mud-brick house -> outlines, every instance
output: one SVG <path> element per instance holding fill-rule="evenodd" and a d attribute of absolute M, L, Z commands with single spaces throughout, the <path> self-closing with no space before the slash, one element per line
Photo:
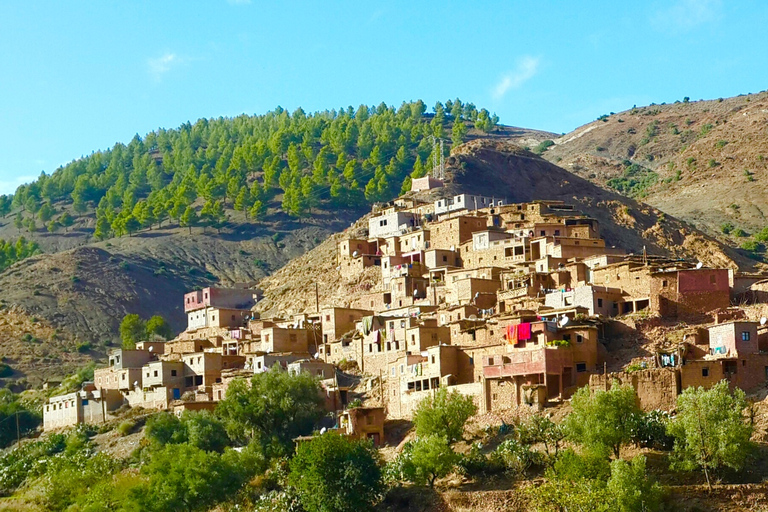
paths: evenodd
<path fill-rule="evenodd" d="M 111 417 L 108 413 L 120 407 L 123 403 L 122 396 L 116 389 L 97 389 L 93 382 L 86 382 L 80 391 L 53 397 L 43 406 L 43 429 L 47 431 L 73 426 L 82 423 L 95 424 L 102 423 Z"/>
<path fill-rule="evenodd" d="M 436 345 L 428 348 L 420 353 L 404 353 L 397 359 L 390 362 L 385 383 L 385 403 L 389 416 L 395 418 L 407 418 L 411 417 L 418 403 L 439 388 L 448 387 L 472 398 L 479 405 L 481 396 L 481 384 L 472 380 L 471 371 L 462 371 L 462 367 L 466 367 L 466 356 L 459 347 L 448 345 Z"/>
<path fill-rule="evenodd" d="M 747 321 L 731 321 L 709 327 L 709 354 L 702 359 L 686 360 L 680 368 L 682 389 L 692 386 L 709 388 L 721 380 L 726 379 L 731 386 L 748 391 L 764 384 L 768 379 L 768 352 L 765 352 L 765 334 L 762 341 L 758 337 L 758 323 Z"/>
<path fill-rule="evenodd" d="M 508 344 L 496 354 L 483 356 L 484 400 L 485 411 L 494 411 L 513 408 L 524 403 L 523 387 L 527 385 L 545 385 L 547 398 L 566 397 L 574 387 L 588 384 L 590 375 L 596 371 L 602 358 L 598 340 L 598 328 L 593 325 L 571 325 L 559 329 L 553 322 L 535 322 L 530 324 L 522 323 L 518 325 Z M 514 331 L 516 326 L 510 326 Z"/>
<path fill-rule="evenodd" d="M 373 315 L 373 311 L 365 309 L 361 309 L 334 307 L 320 309 L 322 343 L 328 343 L 339 339 L 345 334 L 356 329 L 356 325 L 363 317 Z"/>
<path fill-rule="evenodd" d="M 358 407 L 346 410 L 339 415 L 339 427 L 342 433 L 347 436 L 354 439 L 370 439 L 376 447 L 383 445 L 384 440 L 384 425 L 386 417 L 386 412 L 384 407 Z"/>

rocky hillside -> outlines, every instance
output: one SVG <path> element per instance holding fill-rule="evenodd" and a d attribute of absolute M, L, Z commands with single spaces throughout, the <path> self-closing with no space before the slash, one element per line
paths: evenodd
<path fill-rule="evenodd" d="M 446 186 L 422 197 L 430 199 L 465 192 L 505 198 L 509 202 L 524 202 L 540 199 L 561 200 L 575 205 L 578 210 L 599 220 L 602 234 L 608 244 L 638 253 L 645 247 L 649 254 L 654 254 L 699 259 L 707 265 L 748 268 L 753 262 L 717 240 L 654 208 L 600 187 L 509 142 L 486 140 L 474 140 L 456 148 L 448 159 Z M 290 263 L 258 284 L 265 292 L 259 308 L 265 315 L 286 314 L 313 309 L 315 305 L 315 283 L 317 283 L 321 304 L 347 304 L 354 298 L 374 288 L 378 283 L 378 268 L 374 267 L 359 279 L 349 282 L 344 280 L 336 269 L 336 244 L 342 239 L 367 227 L 367 215 L 343 233 L 333 236 L 308 253 Z"/>
<path fill-rule="evenodd" d="M 544 157 L 579 176 L 605 186 L 612 186 L 733 245 L 738 246 L 768 225 L 768 196 L 765 191 L 768 174 L 768 92 L 706 101 L 683 101 L 665 105 L 653 105 L 604 116 L 555 140 L 555 144 L 543 153 Z"/>

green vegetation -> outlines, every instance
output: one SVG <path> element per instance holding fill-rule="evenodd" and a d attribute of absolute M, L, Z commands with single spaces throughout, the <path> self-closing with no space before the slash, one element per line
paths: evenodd
<path fill-rule="evenodd" d="M 122 319 L 119 329 L 123 349 L 131 349 L 135 348 L 136 343 L 143 340 L 152 340 L 158 337 L 167 340 L 173 338 L 173 333 L 170 326 L 162 316 L 156 315 L 145 321 L 137 314 L 128 314 Z"/>
<path fill-rule="evenodd" d="M 454 144 L 464 142 L 470 125 L 483 132 L 495 131 L 499 117 L 458 99 L 434 106 L 434 115 L 426 116 L 426 106 L 421 100 L 396 107 L 382 103 L 376 107 L 360 106 L 308 114 L 299 108 L 291 114 L 280 108 L 263 115 L 199 120 L 172 130 L 158 130 L 72 162 L 17 189 L 12 198 L 0 195 L 0 214 L 6 215 L 14 208 L 19 210 L 14 225 L 36 231 L 36 219 L 48 224 L 62 210 L 52 229 L 73 224 L 73 216 L 96 212 L 95 237 L 101 239 L 133 233 L 172 221 L 190 229 L 197 226 L 221 229 L 227 221 L 226 208 L 241 211 L 254 222 L 262 221 L 269 201 L 282 194 L 280 208 L 291 215 L 304 218 L 320 207 L 356 207 L 393 198 L 409 175 L 425 175 L 433 153 L 432 136 L 446 138 L 446 129 L 452 125 L 451 137 Z M 62 209 L 71 204 L 72 214 Z"/>
<path fill-rule="evenodd" d="M 715 144 L 716 148 L 720 149 L 724 147 L 728 144 L 728 141 L 724 140 L 720 140 Z"/>
<path fill-rule="evenodd" d="M 655 120 L 649 124 L 646 129 L 645 136 L 641 139 L 640 144 L 641 146 L 649 143 L 658 133 L 658 126 L 659 124 L 657 120 Z"/>
<path fill-rule="evenodd" d="M 445 438 L 448 443 L 454 443 L 462 438 L 465 424 L 468 419 L 477 412 L 477 407 L 470 396 L 461 395 L 458 391 L 449 392 L 444 386 L 437 390 L 433 397 L 428 397 L 420 402 L 413 416 L 413 421 L 416 433 L 420 437 L 438 436 Z"/>
<path fill-rule="evenodd" d="M 768 227 L 764 227 L 762 230 L 754 234 L 754 239 L 760 242 L 764 242 L 768 241 Z"/>
<path fill-rule="evenodd" d="M 698 135 L 699 137 L 703 137 L 707 135 L 712 129 L 714 127 L 711 123 L 707 123 L 702 126 Z"/>
<path fill-rule="evenodd" d="M 0 389 L 0 448 L 3 448 L 16 441 L 17 434 L 15 417 L 18 416 L 19 432 L 20 435 L 26 435 L 37 428 L 41 421 L 41 415 L 32 405 L 21 399 L 19 395 L 13 393 L 8 389 Z M 2 467 L 2 462 L 0 459 L 0 467 Z"/>
<path fill-rule="evenodd" d="M 217 415 L 223 420 L 227 434 L 234 440 L 242 442 L 259 442 L 266 453 L 274 456 L 292 452 L 294 438 L 311 433 L 316 423 L 323 415 L 323 399 L 319 385 L 311 375 L 304 373 L 295 376 L 283 371 L 276 365 L 269 371 L 254 375 L 250 381 L 250 387 L 245 380 L 237 379 L 230 383 L 225 399 L 220 402 L 217 408 Z"/>
<path fill-rule="evenodd" d="M 650 188 L 658 182 L 658 174 L 655 172 L 643 167 L 638 164 L 625 161 L 625 168 L 620 178 L 613 178 L 607 182 L 607 185 L 624 195 L 635 198 L 641 198 L 646 196 Z"/>
<path fill-rule="evenodd" d="M 0 239 L 0 272 L 4 270 L 15 263 L 38 253 L 39 249 L 38 244 L 32 241 L 28 241 L 22 236 L 14 242 Z"/>
<path fill-rule="evenodd" d="M 543 154 L 544 152 L 552 146 L 555 145 L 554 141 L 547 139 L 538 144 L 533 150 L 533 152 L 539 155 Z"/>
<path fill-rule="evenodd" d="M 618 460 L 621 448 L 632 440 L 632 417 L 641 413 L 636 403 L 636 394 L 633 388 L 628 386 L 620 386 L 615 380 L 610 390 L 606 391 L 600 390 L 591 395 L 588 387 L 582 388 L 573 395 L 572 402 L 573 412 L 567 417 L 565 425 L 570 439 L 583 445 L 593 452 L 605 455 L 612 453 Z"/>
<path fill-rule="evenodd" d="M 298 446 L 295 455 L 290 462 L 289 485 L 295 489 L 304 510 L 308 512 L 355 512 L 372 509 L 373 505 L 378 501 L 383 490 L 380 455 L 369 440 L 349 440 L 335 433 L 326 433 Z"/>
<path fill-rule="evenodd" d="M 703 470 L 708 486 L 711 490 L 710 474 L 726 467 L 739 471 L 744 465 L 752 446 L 750 440 L 753 427 L 744 414 L 747 404 L 744 392 L 737 388 L 732 394 L 726 381 L 722 381 L 708 390 L 701 388 L 687 388 L 677 399 L 677 415 L 669 427 L 670 433 L 675 439 L 674 450 L 675 466 L 684 470 Z"/>

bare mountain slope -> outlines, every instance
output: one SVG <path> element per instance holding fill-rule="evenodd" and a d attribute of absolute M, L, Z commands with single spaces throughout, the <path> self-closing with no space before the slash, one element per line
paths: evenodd
<path fill-rule="evenodd" d="M 656 173 L 641 190 L 640 196 L 648 203 L 734 245 L 744 241 L 744 237 L 726 236 L 721 229 L 722 224 L 729 223 L 752 234 L 768 225 L 768 196 L 765 192 L 768 175 L 768 92 L 718 100 L 689 102 L 643 107 L 603 117 L 555 140 L 556 144 L 543 154 L 545 158 L 581 176 L 603 185 L 613 178 L 621 178 L 627 171 L 625 159 Z"/>

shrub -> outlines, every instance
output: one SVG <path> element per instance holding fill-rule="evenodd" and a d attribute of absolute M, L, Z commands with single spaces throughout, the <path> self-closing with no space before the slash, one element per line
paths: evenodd
<path fill-rule="evenodd" d="M 514 439 L 507 439 L 501 443 L 491 455 L 490 459 L 492 463 L 502 468 L 511 475 L 520 476 L 533 465 L 540 465 L 543 461 L 540 452 L 532 451 L 529 446 L 521 443 Z"/>
<path fill-rule="evenodd" d="M 354 512 L 371 509 L 380 496 L 382 489 L 381 463 L 379 453 L 368 440 L 350 440 L 335 433 L 326 433 L 298 446 L 296 454 L 290 462 L 289 485 L 294 488 L 304 509 L 308 512 Z"/>
<path fill-rule="evenodd" d="M 401 478 L 420 485 L 428 484 L 430 487 L 434 487 L 435 480 L 445 476 L 452 472 L 459 459 L 458 455 L 453 452 L 447 439 L 438 435 L 430 435 L 418 439 L 410 444 L 400 457 Z"/>
<path fill-rule="evenodd" d="M 90 343 L 86 342 L 78 342 L 76 346 L 76 350 L 80 353 L 85 353 L 89 351 L 92 347 Z"/>
<path fill-rule="evenodd" d="M 744 237 L 748 236 L 746 232 L 742 229 L 741 228 L 737 228 L 732 231 L 732 234 L 737 237 Z"/>
<path fill-rule="evenodd" d="M 726 222 L 726 223 L 721 224 L 720 228 L 723 233 L 727 235 L 731 233 L 734 229 L 734 225 L 730 222 Z"/>
<path fill-rule="evenodd" d="M 740 245 L 740 248 L 753 253 L 763 251 L 764 247 L 762 244 L 755 240 L 747 240 Z"/>
<path fill-rule="evenodd" d="M 123 437 L 128 435 L 132 432 L 136 425 L 135 421 L 128 420 L 121 422 L 117 429 L 118 433 Z"/>
<path fill-rule="evenodd" d="M 448 392 L 447 388 L 441 386 L 433 397 L 428 397 L 422 400 L 417 407 L 413 417 L 416 434 L 420 437 L 435 435 L 443 437 L 450 443 L 460 440 L 463 436 L 464 426 L 467 420 L 477 412 L 477 407 L 471 397 L 463 395 L 456 391 Z"/>
<path fill-rule="evenodd" d="M 670 420 L 670 415 L 666 411 L 654 410 L 647 413 L 643 413 L 635 414 L 632 419 L 631 432 L 631 441 L 640 446 L 664 450 L 669 450 L 673 448 L 674 440 L 667 432 L 667 426 Z"/>
<path fill-rule="evenodd" d="M 540 155 L 544 153 L 544 152 L 552 146 L 555 145 L 554 141 L 548 139 L 548 140 L 543 141 L 536 146 L 533 150 L 533 152 Z"/>
<path fill-rule="evenodd" d="M 764 242 L 768 241 L 768 227 L 765 227 L 754 235 L 754 239 L 760 242 Z"/>

